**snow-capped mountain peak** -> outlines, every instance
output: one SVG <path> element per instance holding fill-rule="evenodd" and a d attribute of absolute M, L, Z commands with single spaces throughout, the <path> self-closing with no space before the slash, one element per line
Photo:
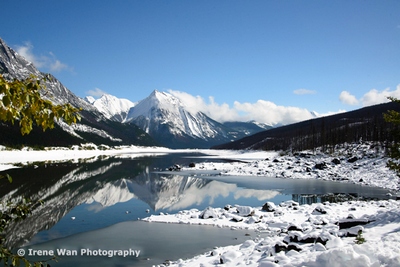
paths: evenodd
<path fill-rule="evenodd" d="M 91 104 L 106 117 L 113 120 L 124 122 L 129 111 L 134 105 L 136 104 L 127 99 L 119 98 L 109 94 L 104 94 L 98 99 L 93 98 L 95 97 L 89 96 L 85 97 L 86 101 Z"/>
<path fill-rule="evenodd" d="M 182 105 L 181 101 L 177 98 L 170 94 L 165 92 L 161 92 L 157 90 L 155 90 L 150 94 L 149 98 L 150 98 L 155 101 L 159 103 L 158 104 L 165 107 L 166 108 L 168 108 L 172 106 L 177 106 Z"/>
<path fill-rule="evenodd" d="M 177 141 L 175 147 L 189 146 L 190 147 L 199 147 L 199 143 L 203 143 L 201 147 L 209 146 L 212 142 L 226 142 L 230 140 L 228 131 L 225 126 L 213 120 L 201 112 L 191 113 L 183 103 L 176 97 L 171 94 L 154 90 L 149 96 L 130 109 L 126 122 L 131 122 L 137 125 L 161 143 L 171 145 L 171 142 Z"/>
<path fill-rule="evenodd" d="M 84 99 L 85 101 L 91 104 L 93 104 L 96 100 L 94 97 L 90 96 L 86 96 Z"/>
<path fill-rule="evenodd" d="M 179 113 L 183 106 L 180 100 L 172 95 L 168 93 L 164 92 L 160 92 L 155 89 L 148 97 L 141 101 L 135 106 L 134 110 L 131 111 L 129 115 L 129 119 L 140 116 L 145 116 L 150 117 L 148 116 L 154 115 L 154 108 L 171 113 Z"/>
<path fill-rule="evenodd" d="M 259 127 L 267 130 L 273 128 L 272 124 L 262 123 L 261 123 L 253 120 L 249 122 L 252 123 L 258 126 Z"/>

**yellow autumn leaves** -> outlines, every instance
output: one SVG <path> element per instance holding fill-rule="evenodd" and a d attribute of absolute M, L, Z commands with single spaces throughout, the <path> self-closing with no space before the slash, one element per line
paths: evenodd
<path fill-rule="evenodd" d="M 16 79 L 12 81 L 8 81 L 0 74 L 0 121 L 9 122 L 13 124 L 17 121 L 19 124 L 22 135 L 29 134 L 32 130 L 34 125 L 40 126 L 43 130 L 55 128 L 55 119 L 63 118 L 67 124 L 75 123 L 81 119 L 81 118 L 78 112 L 81 111 L 69 104 L 59 105 L 55 105 L 50 101 L 43 98 L 41 92 L 46 94 L 46 89 L 43 85 L 47 77 L 40 79 L 33 76 L 21 81 Z"/>

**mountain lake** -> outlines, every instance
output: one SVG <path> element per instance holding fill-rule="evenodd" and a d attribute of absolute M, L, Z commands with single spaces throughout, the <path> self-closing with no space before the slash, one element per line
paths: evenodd
<path fill-rule="evenodd" d="M 28 259 L 43 260 L 51 258 L 53 254 L 57 255 L 57 261 L 50 261 L 50 266 L 150 266 L 163 263 L 167 260 L 174 260 L 191 257 L 211 250 L 216 246 L 240 244 L 257 233 L 244 230 L 234 230 L 207 226 L 143 222 L 139 220 L 153 214 L 168 213 L 176 213 L 181 210 L 195 209 L 202 210 L 208 207 L 223 207 L 227 204 L 260 207 L 268 200 L 277 204 L 283 201 L 293 200 L 302 204 L 329 201 L 338 201 L 359 198 L 387 199 L 388 190 L 351 184 L 318 180 L 280 179 L 272 177 L 240 176 L 221 176 L 216 172 L 167 171 L 168 167 L 178 164 L 186 167 L 191 163 L 210 161 L 204 154 L 192 154 L 134 155 L 127 154 L 116 157 L 103 157 L 97 159 L 58 163 L 36 163 L 26 167 L 5 171 L 14 178 L 11 184 L 4 181 L 0 190 L 1 202 L 21 200 L 22 195 L 34 201 L 43 200 L 43 204 L 36 206 L 28 218 L 12 225 L 6 233 L 7 245 L 20 254 L 22 250 Z M 226 161 L 221 159 L 211 161 Z"/>

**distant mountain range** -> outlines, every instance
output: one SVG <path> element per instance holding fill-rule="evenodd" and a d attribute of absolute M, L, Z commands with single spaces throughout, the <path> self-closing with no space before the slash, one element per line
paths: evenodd
<path fill-rule="evenodd" d="M 168 93 L 154 90 L 148 97 L 136 103 L 107 94 L 96 100 L 91 97 L 85 97 L 86 101 L 91 104 L 106 117 L 112 120 L 124 123 L 133 123 L 152 137 L 159 143 L 165 146 L 173 148 L 207 148 L 213 145 L 226 143 L 273 127 L 263 124 L 258 124 L 254 121 L 248 122 L 235 122 L 219 123 L 201 112 L 193 113 L 189 111 L 189 107 L 185 106 L 178 98 Z"/>
<path fill-rule="evenodd" d="M 70 125 L 58 121 L 56 129 L 49 130 L 44 133 L 37 127 L 29 136 L 20 136 L 17 126 L 0 122 L 0 141 L 2 145 L 15 146 L 55 146 L 60 145 L 65 146 L 91 142 L 96 144 L 117 145 L 133 144 L 138 145 L 156 145 L 174 148 L 209 148 L 210 146 L 233 141 L 272 127 L 254 122 L 233 122 L 225 124 L 217 122 L 201 112 L 193 114 L 182 104 L 180 100 L 168 93 L 155 91 L 146 98 L 136 103 L 107 94 L 96 100 L 92 97 L 81 98 L 76 96 L 51 74 L 49 79 L 46 83 L 46 97 L 54 103 L 59 104 L 69 103 L 76 107 L 81 108 L 82 121 L 76 124 Z M 30 75 L 34 75 L 39 78 L 43 78 L 45 74 L 39 71 L 35 66 L 6 45 L 4 41 L 0 38 L 0 73 L 7 79 L 25 79 Z"/>

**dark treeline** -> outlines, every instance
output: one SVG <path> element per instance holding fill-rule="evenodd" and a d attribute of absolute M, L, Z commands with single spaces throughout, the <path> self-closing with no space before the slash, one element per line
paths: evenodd
<path fill-rule="evenodd" d="M 337 144 L 357 142 L 361 140 L 366 141 L 372 141 L 389 142 L 394 141 L 393 131 L 395 126 L 385 121 L 382 115 L 389 110 L 400 111 L 400 104 L 390 102 L 383 104 L 367 107 L 353 111 L 305 121 L 268 130 L 239 140 L 231 143 L 220 145 L 213 148 L 220 149 L 241 149 L 276 150 L 289 150 L 298 151 L 308 149 L 313 149 L 319 147 L 327 148 L 332 147 Z"/>
<path fill-rule="evenodd" d="M 108 120 L 99 120 L 91 113 L 84 110 L 81 111 L 82 119 L 78 124 L 83 125 L 82 127 L 92 127 L 92 130 L 75 130 L 81 138 L 73 135 L 64 130 L 57 124 L 54 129 L 49 129 L 44 132 L 41 128 L 34 125 L 32 132 L 27 135 L 21 135 L 18 121 L 13 125 L 9 123 L 0 122 L 0 145 L 15 148 L 21 148 L 27 146 L 41 149 L 47 146 L 62 146 L 66 147 L 83 143 L 93 143 L 98 145 L 102 144 L 111 146 L 126 145 L 133 145 L 154 146 L 159 144 L 151 138 L 151 137 L 135 125 L 127 123 L 125 124 Z M 108 134 L 117 139 L 111 139 L 104 135 L 101 135 L 101 130 Z"/>

